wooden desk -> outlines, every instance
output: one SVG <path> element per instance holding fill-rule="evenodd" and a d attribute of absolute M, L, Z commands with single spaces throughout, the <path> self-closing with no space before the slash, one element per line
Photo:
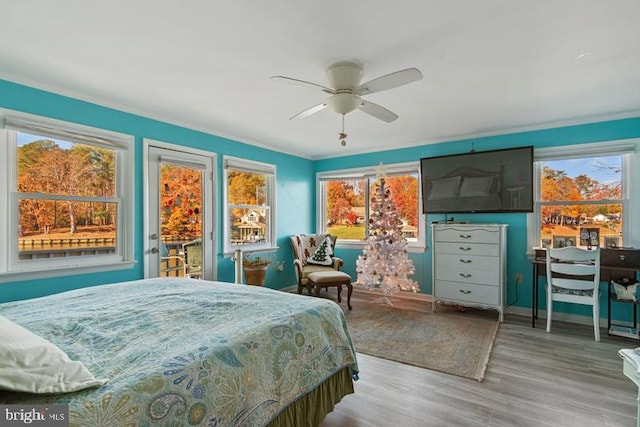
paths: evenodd
<path fill-rule="evenodd" d="M 601 248 L 600 261 L 600 275 L 601 281 L 606 281 L 610 283 L 613 280 L 624 277 L 635 277 L 640 268 L 640 249 L 628 248 Z M 538 293 L 540 276 L 546 277 L 546 249 L 540 248 L 535 248 L 535 255 L 532 261 L 533 268 L 532 305 L 532 327 L 535 328 L 535 323 L 538 316 L 538 306 L 539 302 Z"/>

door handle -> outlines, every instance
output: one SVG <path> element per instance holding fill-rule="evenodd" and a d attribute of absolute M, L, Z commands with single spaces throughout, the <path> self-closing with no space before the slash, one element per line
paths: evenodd
<path fill-rule="evenodd" d="M 152 247 L 150 250 L 150 251 L 152 254 L 156 254 L 159 253 L 159 249 L 156 247 Z"/>

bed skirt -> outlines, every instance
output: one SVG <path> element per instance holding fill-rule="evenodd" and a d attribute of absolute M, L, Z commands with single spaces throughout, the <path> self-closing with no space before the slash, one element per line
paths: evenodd
<path fill-rule="evenodd" d="M 320 384 L 317 388 L 302 396 L 277 415 L 268 425 L 270 427 L 317 427 L 326 416 L 343 397 L 354 392 L 352 376 L 350 368 L 346 367 L 341 370 Z"/>

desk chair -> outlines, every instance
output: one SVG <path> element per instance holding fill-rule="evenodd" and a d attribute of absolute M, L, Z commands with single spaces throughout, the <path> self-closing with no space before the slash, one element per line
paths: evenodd
<path fill-rule="evenodd" d="M 599 293 L 600 271 L 600 248 L 590 250 L 573 247 L 549 248 L 546 252 L 547 289 L 547 322 L 546 331 L 550 333 L 552 318 L 553 301 L 559 301 L 592 306 L 595 341 L 600 341 L 599 318 Z"/>

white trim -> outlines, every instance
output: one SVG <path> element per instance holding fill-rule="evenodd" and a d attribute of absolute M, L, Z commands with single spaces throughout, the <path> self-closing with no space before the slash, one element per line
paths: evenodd
<path fill-rule="evenodd" d="M 417 141 L 395 142 L 386 146 L 373 147 L 369 149 L 361 148 L 345 151 L 343 147 L 339 147 L 332 153 L 324 155 L 314 156 L 302 151 L 292 150 L 284 145 L 279 146 L 228 132 L 229 131 L 209 126 L 213 122 L 208 119 L 208 125 L 166 114 L 151 113 L 146 108 L 134 108 L 131 103 L 114 102 L 103 97 L 91 96 L 82 91 L 67 88 L 61 89 L 59 86 L 28 78 L 20 74 L 5 74 L 4 79 L 41 90 L 110 108 L 129 114 L 138 115 L 151 120 L 159 121 L 227 139 L 281 153 L 293 155 L 312 160 L 320 160 L 333 158 L 340 156 L 356 155 L 430 145 L 440 143 L 459 141 L 495 136 L 529 132 L 618 120 L 640 117 L 640 110 L 636 109 L 612 113 L 585 116 L 564 120 L 549 121 L 520 126 L 489 130 L 480 132 L 452 134 L 442 138 L 421 139 Z"/>
<path fill-rule="evenodd" d="M 91 145 L 103 148 L 108 148 L 114 150 L 128 150 L 133 139 L 131 135 L 64 121 L 0 108 L 0 116 L 4 116 L 0 124 L 9 129 L 42 136 L 48 136 L 55 139 L 59 139 L 71 142 Z"/>
<path fill-rule="evenodd" d="M 413 174 L 417 174 L 418 184 L 418 209 L 422 206 L 422 193 L 421 188 L 422 182 L 420 174 L 420 165 L 419 161 L 413 161 L 409 162 L 396 163 L 337 170 L 318 172 L 316 174 L 316 204 L 317 208 L 316 217 L 316 232 L 326 232 L 326 221 L 325 214 L 326 210 L 325 189 L 325 182 L 335 180 L 365 180 L 367 193 L 369 193 L 369 179 L 377 178 L 377 173 L 380 168 L 383 170 L 385 176 L 393 176 Z M 418 253 L 426 251 L 426 227 L 422 216 L 418 210 L 417 221 L 418 235 L 415 241 L 408 241 L 406 249 L 411 253 Z M 362 250 L 366 245 L 366 235 L 364 240 L 350 240 L 338 239 L 336 243 L 336 247 L 344 249 L 355 249 Z M 365 205 L 366 217 L 369 218 L 369 203 Z"/>
<path fill-rule="evenodd" d="M 585 144 L 537 148 L 534 149 L 534 162 L 564 159 L 571 159 L 622 154 L 633 152 L 637 152 L 640 144 L 640 138 L 629 139 Z"/>
<path fill-rule="evenodd" d="M 229 168 L 240 171 L 254 173 L 259 173 L 267 175 L 275 175 L 276 168 L 274 165 L 256 161 L 240 158 L 225 155 L 223 158 L 223 167 L 225 170 Z"/>
<path fill-rule="evenodd" d="M 213 152 L 156 140 L 148 138 L 143 138 L 143 184 L 144 190 L 143 194 L 144 230 L 143 246 L 144 278 L 150 277 L 150 241 L 149 236 L 157 231 L 151 230 L 150 219 L 150 184 L 148 180 L 149 176 L 149 151 L 153 148 L 172 151 L 176 154 L 169 155 L 160 155 L 160 161 L 206 171 L 203 180 L 202 195 L 203 199 L 202 212 L 204 222 L 202 231 L 203 241 L 203 256 L 209 261 L 204 264 L 203 277 L 208 280 L 217 280 L 217 272 L 218 248 L 215 230 L 217 222 L 216 196 L 217 154 Z"/>
<path fill-rule="evenodd" d="M 276 213 L 277 197 L 276 193 L 277 183 L 277 166 L 272 164 L 224 155 L 222 160 L 224 170 L 223 177 L 223 195 L 222 199 L 223 209 L 223 250 L 224 256 L 230 256 L 235 250 L 240 249 L 247 252 L 252 252 L 271 251 L 277 249 L 276 235 Z M 237 245 L 230 244 L 230 237 L 231 223 L 229 215 L 228 188 L 228 169 L 251 173 L 262 174 L 266 176 L 266 203 L 264 206 L 244 205 L 233 205 L 231 206 L 249 209 L 253 208 L 267 211 L 268 213 L 266 220 L 268 224 L 268 231 L 267 242 L 261 243 Z"/>
<path fill-rule="evenodd" d="M 637 247 L 640 243 L 640 219 L 637 214 L 640 210 L 640 197 L 632 197 L 632 195 L 637 194 L 640 186 L 640 138 L 627 139 L 575 145 L 539 148 L 534 149 L 534 212 L 527 214 L 527 255 L 533 258 L 533 248 L 539 246 L 541 225 L 540 220 L 540 192 L 541 161 L 557 160 L 614 155 L 622 155 L 622 171 L 621 181 L 623 193 L 621 202 L 623 209 L 623 240 L 625 246 Z"/>
<path fill-rule="evenodd" d="M 318 172 L 316 174 L 317 180 L 321 181 L 334 180 L 345 180 L 363 178 L 372 178 L 376 177 L 377 170 L 380 166 L 376 165 L 374 166 L 370 166 L 346 169 Z M 381 165 L 386 176 L 390 176 L 406 174 L 407 172 L 412 171 L 419 173 L 420 167 L 419 161 L 407 162 Z"/>
<path fill-rule="evenodd" d="M 0 164 L 5 184 L 0 187 L 0 199 L 6 207 L 6 214 L 0 222 L 0 232 L 7 238 L 1 243 L 0 252 L 6 254 L 0 258 L 0 282 L 28 280 L 69 274 L 69 271 L 87 273 L 105 271 L 113 269 L 130 268 L 134 263 L 134 182 L 133 178 L 134 160 L 134 136 L 107 130 L 0 108 L 0 123 L 8 129 L 0 129 L 0 138 L 3 152 Z M 101 201 L 117 204 L 118 208 L 116 222 L 117 238 L 116 253 L 112 255 L 97 255 L 48 259 L 20 260 L 18 244 L 18 217 L 17 212 L 18 200 L 27 198 L 58 200 Z M 15 191 L 17 187 L 17 148 L 16 133 L 20 131 L 67 141 L 113 150 L 115 158 L 115 198 L 51 195 L 36 193 L 19 193 Z"/>

